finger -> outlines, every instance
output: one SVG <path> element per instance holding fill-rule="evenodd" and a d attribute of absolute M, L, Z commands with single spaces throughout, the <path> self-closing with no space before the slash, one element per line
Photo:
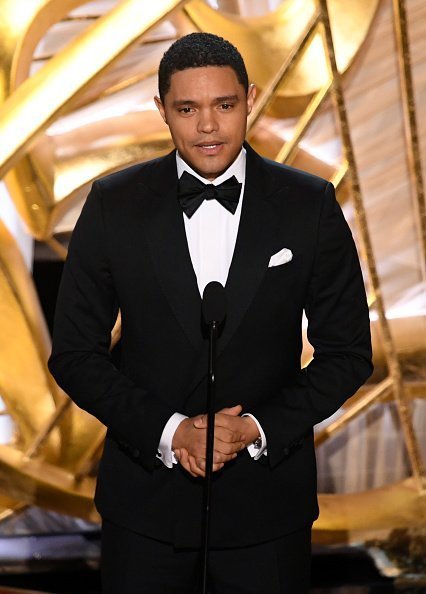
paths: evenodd
<path fill-rule="evenodd" d="M 182 466 L 191 476 L 196 477 L 198 476 L 192 472 L 189 462 L 189 457 L 188 453 L 185 449 L 181 449 L 181 457 L 179 461 Z"/>
<path fill-rule="evenodd" d="M 236 442 L 240 441 L 244 441 L 244 435 L 241 431 L 237 430 L 233 430 L 227 427 L 217 426 L 215 429 L 215 437 L 221 441 L 228 443 Z"/>
<path fill-rule="evenodd" d="M 221 442 L 227 444 L 234 444 L 237 450 L 238 449 L 238 445 L 242 443 L 246 444 L 246 438 L 245 434 L 240 431 L 231 431 L 221 427 L 216 427 L 214 436 L 216 441 Z"/>
<path fill-rule="evenodd" d="M 197 476 L 201 476 L 203 472 L 203 471 L 200 467 L 199 469 L 195 456 L 191 454 L 189 454 L 188 459 L 189 466 L 192 472 Z"/>
<path fill-rule="evenodd" d="M 198 467 L 198 465 L 196 459 L 192 456 L 190 454 L 189 459 L 189 465 L 191 470 L 195 475 L 196 476 L 201 476 L 201 477 L 205 476 L 205 471 Z"/>
<path fill-rule="evenodd" d="M 216 472 L 224 467 L 226 461 L 230 461 L 234 457 L 227 457 L 227 459 L 226 460 L 219 456 L 216 459 L 215 455 L 213 459 L 212 472 Z M 207 465 L 206 460 L 202 459 L 197 459 L 197 463 L 198 467 L 202 469 L 204 472 L 204 476 L 206 471 Z"/>
<path fill-rule="evenodd" d="M 241 441 L 237 442 L 223 442 L 219 440 L 215 440 L 214 445 L 214 451 L 221 454 L 226 455 L 230 455 L 234 453 L 237 453 L 241 451 L 245 448 L 245 442 Z"/>
<path fill-rule="evenodd" d="M 204 414 L 198 416 L 194 418 L 193 424 L 195 428 L 202 429 L 206 429 L 208 424 L 208 418 L 206 414 Z"/>
<path fill-rule="evenodd" d="M 220 464 L 224 464 L 236 458 L 238 454 L 234 453 L 227 455 L 220 453 L 215 452 L 213 456 L 213 461 L 214 465 Z"/>
<path fill-rule="evenodd" d="M 246 427 L 240 416 L 233 416 L 219 412 L 215 417 L 215 427 L 221 427 L 226 428 L 234 432 L 241 432 L 243 427 Z"/>
<path fill-rule="evenodd" d="M 232 407 L 230 407 L 224 408 L 217 412 L 228 415 L 235 416 L 239 416 L 242 411 L 242 406 L 239 404 Z"/>
<path fill-rule="evenodd" d="M 186 459 L 189 455 L 189 453 L 187 449 L 185 448 L 178 448 L 174 450 L 175 456 L 176 457 L 179 459 L 180 457 L 182 460 L 182 456 L 186 456 Z"/>
<path fill-rule="evenodd" d="M 217 471 L 222 469 L 223 468 L 225 464 L 223 463 L 219 463 L 221 464 L 214 464 L 212 468 L 213 473 L 214 472 L 218 472 Z"/>
<path fill-rule="evenodd" d="M 229 443 L 220 441 L 215 439 L 214 445 L 214 449 L 217 453 L 228 456 L 241 451 L 246 447 L 244 442 L 242 441 Z"/>
<path fill-rule="evenodd" d="M 205 473 L 206 469 L 206 460 L 201 458 L 196 458 L 195 461 L 197 466 L 201 471 Z"/>
<path fill-rule="evenodd" d="M 237 454 L 238 453 L 234 453 L 227 455 L 220 453 L 214 452 L 213 457 L 213 467 L 219 465 L 223 466 L 226 463 L 236 458 Z M 199 458 L 201 459 L 196 459 L 196 461 L 198 468 L 205 472 L 207 467 L 207 460 Z"/>
<path fill-rule="evenodd" d="M 189 456 L 193 456 L 195 458 L 205 458 L 206 456 L 206 445 L 205 440 L 201 439 L 200 441 L 196 441 L 190 444 L 187 449 Z"/>
<path fill-rule="evenodd" d="M 222 414 L 235 417 L 240 415 L 242 411 L 242 406 L 239 404 L 232 407 L 227 407 L 220 410 L 217 414 Z M 207 428 L 208 422 L 208 418 L 206 413 L 195 418 L 193 423 L 195 427 L 200 428 Z M 216 420 L 215 423 L 216 425 Z"/>

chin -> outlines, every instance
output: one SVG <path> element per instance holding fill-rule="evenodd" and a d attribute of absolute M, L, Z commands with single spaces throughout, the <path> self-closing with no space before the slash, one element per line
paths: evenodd
<path fill-rule="evenodd" d="M 222 168 L 220 165 L 216 165 L 210 164 L 189 162 L 188 164 L 201 176 L 207 179 L 211 178 L 215 178 L 219 176 L 222 172 L 226 170 L 228 166 L 225 164 Z"/>
<path fill-rule="evenodd" d="M 209 171 L 204 170 L 204 171 L 199 170 L 199 174 L 206 179 L 208 179 L 211 181 L 216 178 L 220 176 L 227 168 L 227 166 L 224 166 L 224 167 L 217 170 L 216 169 Z"/>
<path fill-rule="evenodd" d="M 200 164 L 199 170 L 204 172 L 200 174 L 206 177 L 217 177 L 221 175 L 233 162 L 236 159 L 234 158 L 224 160 L 222 158 L 220 162 L 213 160 L 209 162 Z"/>

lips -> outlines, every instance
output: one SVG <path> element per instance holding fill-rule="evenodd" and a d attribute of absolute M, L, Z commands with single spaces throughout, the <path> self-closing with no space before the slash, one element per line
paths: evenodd
<path fill-rule="evenodd" d="M 219 153 L 224 145 L 222 142 L 215 142 L 211 141 L 213 142 L 205 142 L 194 145 L 196 149 L 203 154 L 208 155 L 215 155 Z"/>

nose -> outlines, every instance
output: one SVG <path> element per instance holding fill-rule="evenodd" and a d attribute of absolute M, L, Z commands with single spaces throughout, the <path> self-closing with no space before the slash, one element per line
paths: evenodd
<path fill-rule="evenodd" d="M 218 123 L 215 114 L 214 110 L 210 109 L 200 110 L 199 114 L 198 125 L 198 131 L 206 134 L 210 134 L 218 130 Z"/>

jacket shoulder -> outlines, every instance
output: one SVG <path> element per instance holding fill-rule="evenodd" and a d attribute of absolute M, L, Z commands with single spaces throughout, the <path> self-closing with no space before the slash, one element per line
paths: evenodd
<path fill-rule="evenodd" d="M 143 182 L 146 178 L 151 176 L 156 169 L 167 159 L 171 158 L 172 154 L 168 154 L 168 155 L 151 160 L 136 164 L 98 179 L 94 183 L 101 191 L 103 193 L 117 192 L 135 184 L 136 183 Z"/>
<path fill-rule="evenodd" d="M 287 187 L 292 187 L 317 192 L 324 192 L 325 189 L 330 182 L 328 180 L 302 170 L 276 162 L 272 160 L 262 157 L 264 165 L 268 170 L 269 174 L 274 177 L 276 182 L 283 184 Z"/>

